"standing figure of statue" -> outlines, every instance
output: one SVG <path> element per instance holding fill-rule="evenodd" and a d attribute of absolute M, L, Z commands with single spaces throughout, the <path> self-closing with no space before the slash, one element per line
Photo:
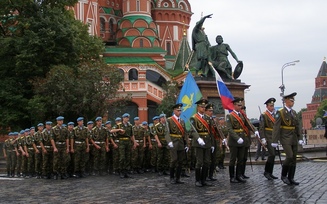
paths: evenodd
<path fill-rule="evenodd" d="M 241 63 L 241 62 L 237 57 L 228 44 L 223 43 L 223 37 L 219 34 L 216 38 L 217 45 L 210 47 L 211 58 L 214 62 L 212 63 L 214 67 L 223 79 L 233 79 L 232 72 L 232 67 L 228 59 L 228 52 L 230 53 L 235 60 L 239 63 Z M 237 78 L 236 76 L 235 79 Z"/>
<path fill-rule="evenodd" d="M 196 51 L 196 57 L 197 61 L 196 68 L 196 75 L 198 75 L 198 71 L 202 68 L 202 76 L 207 77 L 210 69 L 211 60 L 210 55 L 210 44 L 204 31 L 204 29 L 203 24 L 206 18 L 211 18 L 212 14 L 205 16 L 199 21 L 198 21 L 193 29 L 192 34 L 192 48 L 195 53 Z"/>

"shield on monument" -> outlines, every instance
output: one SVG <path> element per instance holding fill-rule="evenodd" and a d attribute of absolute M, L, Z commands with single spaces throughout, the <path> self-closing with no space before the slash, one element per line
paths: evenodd
<path fill-rule="evenodd" d="M 236 66 L 233 73 L 233 78 L 236 79 L 241 75 L 243 68 L 243 63 L 241 60 Z"/>

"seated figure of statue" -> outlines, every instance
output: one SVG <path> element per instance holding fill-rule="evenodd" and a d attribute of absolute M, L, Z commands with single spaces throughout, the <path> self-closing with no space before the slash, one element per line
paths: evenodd
<path fill-rule="evenodd" d="M 223 79 L 233 79 L 232 74 L 232 67 L 228 59 L 228 51 L 232 56 L 238 63 L 240 62 L 237 57 L 228 44 L 223 43 L 223 37 L 219 34 L 216 38 L 217 45 L 213 46 L 210 47 L 211 58 L 213 66 L 217 71 Z"/>

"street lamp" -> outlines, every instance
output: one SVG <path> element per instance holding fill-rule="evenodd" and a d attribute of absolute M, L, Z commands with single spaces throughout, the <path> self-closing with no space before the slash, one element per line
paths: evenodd
<path fill-rule="evenodd" d="M 281 93 L 280 95 L 282 98 L 282 102 L 284 107 L 284 101 L 283 99 L 285 88 L 283 76 L 283 72 L 285 68 L 289 66 L 293 66 L 297 63 L 301 61 L 299 60 L 295 60 L 297 61 L 294 61 L 286 63 L 282 66 L 281 73 L 282 80 L 282 84 L 279 88 L 281 89 Z"/>

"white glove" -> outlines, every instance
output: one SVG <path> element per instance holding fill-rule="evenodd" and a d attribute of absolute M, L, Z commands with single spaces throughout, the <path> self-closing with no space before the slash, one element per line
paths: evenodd
<path fill-rule="evenodd" d="M 244 140 L 241 138 L 239 138 L 237 142 L 239 144 L 243 144 Z"/>
<path fill-rule="evenodd" d="M 298 141 L 299 145 L 304 145 L 304 141 L 302 140 L 300 140 Z"/>
<path fill-rule="evenodd" d="M 205 143 L 202 138 L 198 138 L 197 140 L 200 145 L 203 146 L 205 145 Z"/>
<path fill-rule="evenodd" d="M 255 131 L 255 135 L 259 136 L 257 137 L 260 138 L 259 132 L 257 131 Z"/>
<path fill-rule="evenodd" d="M 211 152 L 213 153 L 215 149 L 215 147 L 213 145 L 211 148 Z"/>
<path fill-rule="evenodd" d="M 262 138 L 261 141 L 263 145 L 266 145 L 267 143 L 266 139 L 264 138 Z"/>
<path fill-rule="evenodd" d="M 170 148 L 173 148 L 174 146 L 172 142 L 169 142 L 168 145 Z"/>
<path fill-rule="evenodd" d="M 227 144 L 226 143 L 226 139 L 223 139 L 222 142 L 223 145 Z"/>
<path fill-rule="evenodd" d="M 274 149 L 275 148 L 278 146 L 278 143 L 271 143 L 271 145 Z"/>
<path fill-rule="evenodd" d="M 190 148 L 186 147 L 184 148 L 186 153 L 190 150 L 188 149 Z"/>

